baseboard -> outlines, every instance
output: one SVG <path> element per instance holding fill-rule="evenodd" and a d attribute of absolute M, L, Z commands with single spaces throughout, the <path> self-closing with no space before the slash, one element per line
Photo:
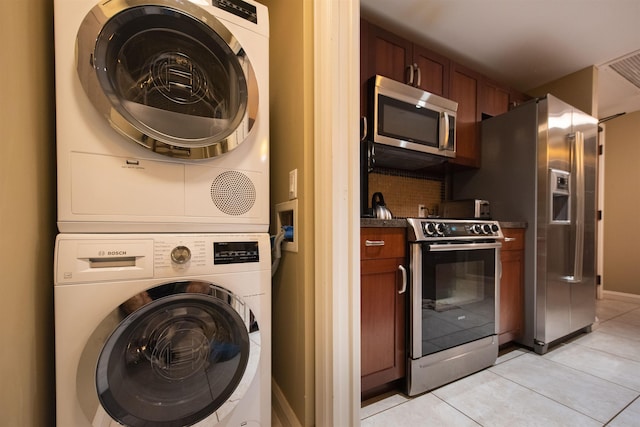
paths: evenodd
<path fill-rule="evenodd" d="M 640 301 L 640 295 L 634 294 L 624 293 L 620 292 L 603 290 L 603 296 L 606 296 L 607 298 L 620 300 L 631 299 L 638 300 L 639 303 Z"/>
<path fill-rule="evenodd" d="M 272 409 L 276 416 L 277 416 L 283 427 L 302 427 L 302 424 L 298 420 L 293 410 L 290 406 L 282 391 L 274 379 L 272 377 Z"/>

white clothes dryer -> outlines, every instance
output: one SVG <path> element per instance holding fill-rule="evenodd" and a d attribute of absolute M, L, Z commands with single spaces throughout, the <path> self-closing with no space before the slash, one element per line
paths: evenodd
<path fill-rule="evenodd" d="M 268 234 L 195 234 L 60 234 L 56 240 L 54 273 L 57 425 L 78 427 L 153 426 L 271 426 L 271 304 L 270 245 Z"/>
<path fill-rule="evenodd" d="M 64 233 L 125 232 L 267 232 L 269 221 L 269 25 L 267 7 L 251 0 L 54 0 L 58 187 L 58 229 Z"/>

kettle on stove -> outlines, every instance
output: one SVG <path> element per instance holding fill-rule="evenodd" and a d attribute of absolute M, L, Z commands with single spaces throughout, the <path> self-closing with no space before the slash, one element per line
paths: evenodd
<path fill-rule="evenodd" d="M 393 217 L 391 211 L 386 207 L 382 193 L 378 192 L 375 192 L 372 197 L 372 208 L 374 217 L 380 219 L 392 219 Z"/>

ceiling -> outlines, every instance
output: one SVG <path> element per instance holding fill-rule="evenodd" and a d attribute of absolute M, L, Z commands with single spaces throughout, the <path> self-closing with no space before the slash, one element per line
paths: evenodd
<path fill-rule="evenodd" d="M 598 119 L 620 113 L 640 110 L 640 89 L 612 69 L 608 64 L 622 58 L 633 56 L 631 73 L 640 81 L 640 0 L 392 0 L 360 0 L 362 16 L 375 23 L 423 45 L 487 76 L 524 92 L 590 66 L 598 67 Z"/>

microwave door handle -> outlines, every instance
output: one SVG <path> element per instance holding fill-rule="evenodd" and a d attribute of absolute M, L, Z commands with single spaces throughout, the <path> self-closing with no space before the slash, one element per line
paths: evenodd
<path fill-rule="evenodd" d="M 444 128 L 444 132 L 440 133 L 439 144 L 439 150 L 445 150 L 449 143 L 449 134 L 450 130 L 449 123 L 449 116 L 447 112 L 442 112 L 440 120 Z"/>

